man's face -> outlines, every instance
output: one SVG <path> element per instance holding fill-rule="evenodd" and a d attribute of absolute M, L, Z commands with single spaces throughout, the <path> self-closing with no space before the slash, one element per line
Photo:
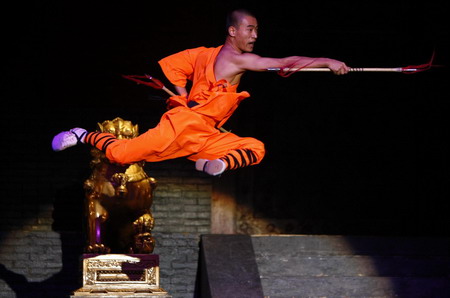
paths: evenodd
<path fill-rule="evenodd" d="M 242 16 L 240 24 L 238 28 L 236 28 L 235 39 L 237 45 L 241 51 L 246 52 L 253 52 L 254 44 L 258 36 L 258 24 L 256 18 L 249 16 Z"/>

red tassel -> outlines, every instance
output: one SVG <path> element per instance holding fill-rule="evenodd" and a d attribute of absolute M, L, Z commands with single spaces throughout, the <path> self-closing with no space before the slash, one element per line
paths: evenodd
<path fill-rule="evenodd" d="M 161 81 L 148 75 L 121 75 L 126 79 L 131 80 L 139 84 L 143 84 L 154 88 L 157 89 L 162 89 L 164 86 Z M 148 79 L 151 81 L 143 81 L 138 78 Z"/>
<path fill-rule="evenodd" d="M 316 59 L 314 59 L 314 60 L 307 64 L 301 67 L 296 68 L 294 71 L 285 71 L 282 69 L 289 68 L 294 68 L 294 67 L 297 63 L 297 61 L 291 64 L 280 68 L 280 70 L 276 73 L 279 75 L 283 77 L 288 77 L 304 68 L 308 67 L 309 65 L 313 63 Z"/>
<path fill-rule="evenodd" d="M 407 66 L 402 68 L 402 72 L 406 74 L 413 74 L 419 72 L 425 71 L 430 69 L 434 66 L 436 66 L 437 65 L 433 65 L 434 57 L 435 57 L 435 53 L 433 50 L 433 53 L 429 62 L 424 64 L 417 65 L 413 65 Z M 414 71 L 409 71 L 407 70 L 412 70 L 410 69 L 414 69 Z"/>

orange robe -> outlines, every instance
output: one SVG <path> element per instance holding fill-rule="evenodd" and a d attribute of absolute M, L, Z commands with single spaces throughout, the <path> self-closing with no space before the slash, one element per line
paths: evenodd
<path fill-rule="evenodd" d="M 231 133 L 221 133 L 217 128 L 221 127 L 231 116 L 242 100 L 250 96 L 248 92 L 236 92 L 237 85 L 231 85 L 224 80 L 216 81 L 214 73 L 214 62 L 222 46 L 215 48 L 209 48 L 201 47 L 182 51 L 162 59 L 159 63 L 164 73 L 172 84 L 184 87 L 188 80 L 192 81 L 192 86 L 188 97 L 184 96 L 177 96 L 169 98 L 169 106 L 173 107 L 163 115 L 158 125 L 133 139 L 121 140 L 115 140 L 106 146 L 105 152 L 108 159 L 119 164 L 127 164 L 143 160 L 153 162 L 181 157 L 185 157 L 194 161 L 200 158 L 211 159 L 221 158 L 234 150 L 242 150 L 251 151 L 251 160 L 241 161 L 246 165 L 256 164 L 261 161 L 265 152 L 263 143 L 253 138 L 243 138 Z M 189 108 L 188 101 L 194 101 L 197 105 Z M 239 154 L 235 154 L 239 163 Z"/>

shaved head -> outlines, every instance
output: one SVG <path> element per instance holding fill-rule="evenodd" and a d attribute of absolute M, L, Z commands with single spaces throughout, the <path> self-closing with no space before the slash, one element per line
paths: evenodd
<path fill-rule="evenodd" d="M 256 16 L 252 13 L 249 11 L 245 9 L 237 9 L 232 11 L 227 15 L 226 24 L 226 29 L 228 32 L 228 28 L 231 26 L 235 27 L 235 28 L 239 27 L 240 24 L 243 17 L 248 16 L 254 17 L 256 20 Z"/>

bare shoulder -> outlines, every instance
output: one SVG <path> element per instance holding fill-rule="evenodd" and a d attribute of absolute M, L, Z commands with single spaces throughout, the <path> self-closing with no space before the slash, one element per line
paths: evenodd
<path fill-rule="evenodd" d="M 222 79 L 226 80 L 232 84 L 236 84 L 239 83 L 241 75 L 245 72 L 245 68 L 242 67 L 240 61 L 243 57 L 242 56 L 243 54 L 232 52 L 234 51 L 221 51 L 217 57 L 215 62 L 214 69 L 215 75 L 218 80 Z"/>
<path fill-rule="evenodd" d="M 251 53 L 240 53 L 233 51 L 228 50 L 224 49 L 226 50 L 220 52 L 217 58 L 216 63 L 223 64 L 230 64 L 235 65 L 235 67 L 246 69 L 246 65 L 251 64 L 254 60 L 259 58 L 259 56 L 255 54 Z"/>

